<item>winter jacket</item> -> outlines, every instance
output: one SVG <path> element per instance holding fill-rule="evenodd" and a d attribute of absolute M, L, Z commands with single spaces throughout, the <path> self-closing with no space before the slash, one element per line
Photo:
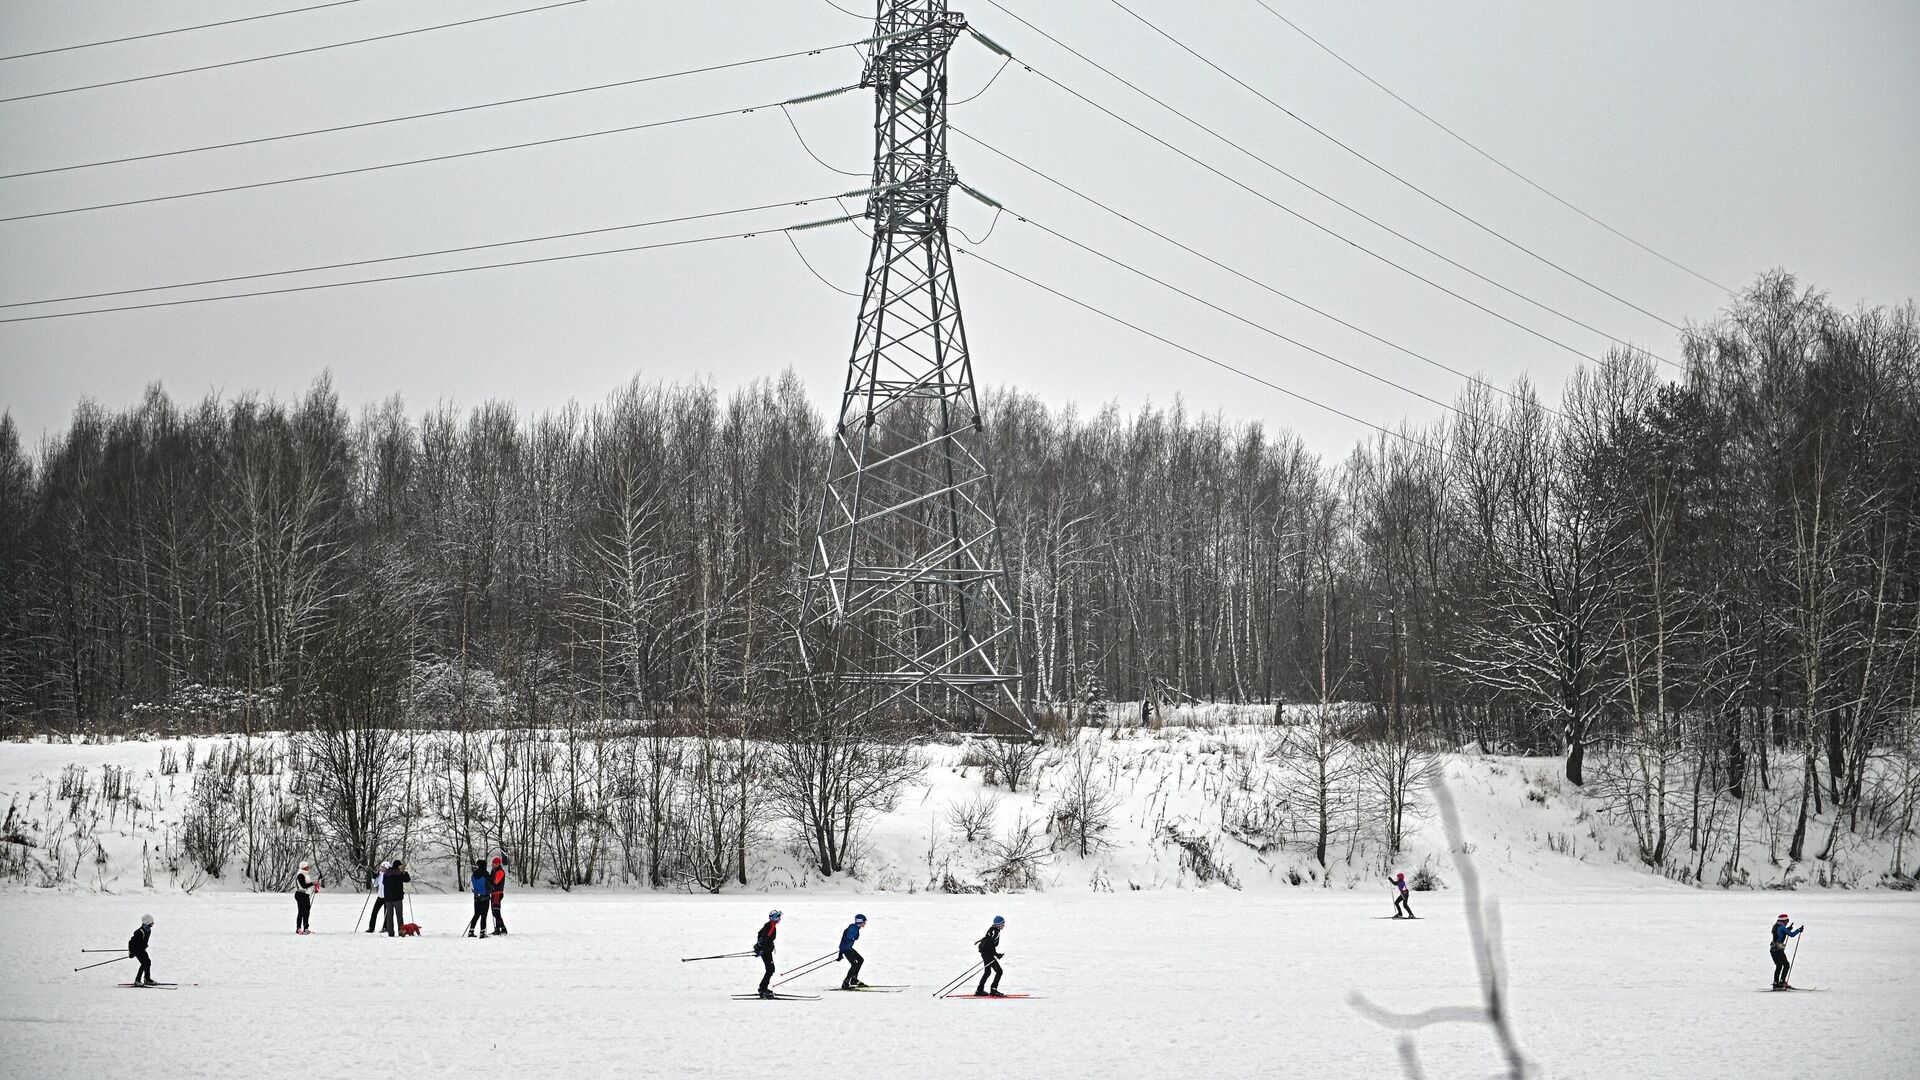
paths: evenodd
<path fill-rule="evenodd" d="M 386 899 L 385 875 L 388 869 L 384 864 L 379 870 L 375 871 L 370 880 L 370 889 L 378 899 Z"/>
<path fill-rule="evenodd" d="M 296 887 L 294 892 L 307 894 L 311 896 L 317 892 L 320 886 L 320 881 L 316 878 L 310 879 L 304 871 L 296 876 Z"/>
<path fill-rule="evenodd" d="M 1388 879 L 1392 885 L 1396 887 L 1400 895 L 1405 896 L 1408 891 L 1408 885 L 1403 878 Z"/>
<path fill-rule="evenodd" d="M 382 876 L 384 898 L 390 903 L 397 903 L 404 899 L 405 889 L 405 883 L 411 880 L 410 874 L 403 869 L 389 869 Z"/>
<path fill-rule="evenodd" d="M 475 872 L 470 877 L 470 886 L 472 893 L 476 898 L 488 896 L 490 890 L 487 875 L 483 872 Z"/>
<path fill-rule="evenodd" d="M 843 953 L 854 948 L 860 935 L 861 925 L 857 922 L 849 925 L 843 934 L 839 944 L 839 951 Z"/>
<path fill-rule="evenodd" d="M 128 956 L 138 956 L 145 952 L 151 935 L 151 926 L 143 925 L 136 929 L 129 939 Z"/>
<path fill-rule="evenodd" d="M 495 867 L 490 878 L 489 891 L 494 894 L 502 894 L 506 891 L 507 879 L 507 870 L 504 863 L 499 866 Z"/>
<path fill-rule="evenodd" d="M 991 961 L 1000 955 L 998 951 L 1000 940 L 1001 927 L 994 926 L 989 928 L 985 935 L 976 943 L 983 961 Z"/>
<path fill-rule="evenodd" d="M 775 939 L 777 931 L 777 924 L 769 919 L 758 931 L 753 951 L 754 956 L 772 956 L 775 951 Z"/>
<path fill-rule="evenodd" d="M 1788 924 L 1776 922 L 1773 926 L 1771 932 L 1771 943 L 1770 948 L 1784 950 L 1786 939 L 1798 936 L 1803 930 L 1789 927 Z"/>

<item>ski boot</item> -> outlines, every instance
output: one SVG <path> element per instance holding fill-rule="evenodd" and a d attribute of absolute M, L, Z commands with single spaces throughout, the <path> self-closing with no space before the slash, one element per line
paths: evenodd
<path fill-rule="evenodd" d="M 774 999 L 777 995 L 769 989 L 761 989 L 757 992 L 760 999 Z"/>
<path fill-rule="evenodd" d="M 997 987 L 988 992 L 988 996 L 996 998 L 1001 998 L 1005 996 L 1002 992 L 997 989 Z"/>

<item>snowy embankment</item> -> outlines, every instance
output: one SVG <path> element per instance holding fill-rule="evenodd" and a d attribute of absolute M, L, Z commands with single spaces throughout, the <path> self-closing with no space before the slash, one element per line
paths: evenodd
<path fill-rule="evenodd" d="M 1326 865 L 1317 858 L 1320 809 L 1286 728 L 1243 726 L 1247 717 L 1221 714 L 1212 728 L 1086 730 L 1075 743 L 1044 748 L 1016 792 L 990 785 L 981 745 L 931 743 L 918 748 L 923 768 L 892 804 L 863 827 L 849 872 L 822 879 L 773 810 L 763 807 L 748 850 L 748 885 L 728 884 L 725 891 L 984 892 L 1030 891 L 1107 892 L 1202 888 L 1272 893 L 1324 888 L 1384 891 L 1386 872 L 1403 869 L 1421 890 L 1454 888 L 1458 877 L 1427 792 L 1417 792 L 1406 814 L 1400 853 L 1386 854 L 1384 812 L 1364 779 L 1353 775 L 1327 787 Z M 284 891 L 300 858 L 312 857 L 310 805 L 284 771 L 285 739 L 265 736 L 75 744 L 0 743 L 0 804 L 8 807 L 0 839 L 0 886 L 96 891 Z M 1447 755 L 1435 762 L 1460 808 L 1465 837 L 1490 885 L 1507 890 L 1674 887 L 1690 862 L 1681 821 L 1674 822 L 1676 855 L 1662 875 L 1643 864 L 1629 829 L 1593 796 L 1564 782 L 1558 760 Z M 1780 806 L 1799 785 L 1784 774 L 1774 781 L 1786 794 L 1754 798 L 1740 818 L 1740 864 L 1746 887 L 1873 886 L 1890 883 L 1891 840 L 1851 833 L 1828 860 L 1788 861 Z M 196 786 L 204 805 L 210 774 L 239 775 L 257 788 L 258 836 L 225 838 L 231 850 L 220 874 L 210 874 L 186 854 Z M 486 849 L 457 853 L 424 811 L 393 854 L 405 854 L 425 891 L 457 891 L 465 879 L 456 858 L 487 854 Z M 1075 832 L 1061 810 L 1076 789 L 1106 826 Z M 1705 878 L 1711 883 L 1729 851 L 1726 810 Z M 609 855 L 592 881 L 617 888 L 644 880 L 612 869 Z"/>

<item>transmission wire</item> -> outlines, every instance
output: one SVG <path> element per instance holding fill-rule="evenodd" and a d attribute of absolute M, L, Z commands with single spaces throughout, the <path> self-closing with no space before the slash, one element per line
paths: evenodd
<path fill-rule="evenodd" d="M 1319 40 L 1263 0 L 1254 0 L 1258 5 L 1347 68 L 1414 113 L 1494 165 L 1597 226 L 1675 268 L 1730 295 L 1738 295 L 1734 290 L 1681 263 L 1617 229 L 1535 181 L 1454 130 L 1380 82 Z"/>
<path fill-rule="evenodd" d="M 269 60 L 290 57 L 481 23 L 583 3 L 587 0 L 558 0 L 554 3 L 486 16 L 445 23 L 432 26 L 271 54 L 78 86 L 0 98 L 0 104 L 56 96 L 88 90 L 135 83 L 179 75 L 233 67 Z"/>
<path fill-rule="evenodd" d="M 779 101 L 568 135 L 386 163 L 173 194 L 1 217 L 0 223 L 57 216 L 275 186 L 473 157 L 500 152 L 551 145 L 614 134 L 626 133 L 746 113 L 791 103 L 798 99 Z M 826 95 L 802 95 L 811 101 Z M 856 87 L 848 86 L 828 93 L 839 93 Z"/>
<path fill-rule="evenodd" d="M 280 16 L 337 7 L 360 2 L 362 0 L 332 0 L 330 2 L 172 29 L 131 35 L 122 37 L 1 56 L 0 61 L 5 61 L 72 51 L 99 46 L 122 43 L 210 28 L 263 20 Z"/>

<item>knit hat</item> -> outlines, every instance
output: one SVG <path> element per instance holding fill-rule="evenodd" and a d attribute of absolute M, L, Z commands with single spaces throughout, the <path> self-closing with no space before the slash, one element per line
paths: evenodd
<path fill-rule="evenodd" d="M 311 863 L 303 861 L 298 868 L 303 871 L 312 869 Z"/>
<path fill-rule="evenodd" d="M 1783 913 L 1778 916 L 1778 921 L 1783 921 L 1781 922 L 1789 921 L 1789 914 Z"/>
<path fill-rule="evenodd" d="M 867 921 L 867 917 L 863 914 L 856 914 L 854 917 L 854 922 L 863 924 Z"/>
<path fill-rule="evenodd" d="M 142 915 L 141 922 L 142 926 L 149 926 L 153 925 L 155 921 L 153 916 L 150 914 Z"/>
<path fill-rule="evenodd" d="M 992 921 L 993 925 L 998 926 L 1003 925 L 1005 921 L 1004 917 L 996 915 Z"/>
<path fill-rule="evenodd" d="M 779 909 L 770 910 L 768 917 L 770 921 L 778 921 L 782 918 L 782 913 Z"/>
<path fill-rule="evenodd" d="M 504 860 L 501 856 L 496 856 L 492 861 L 494 865 L 502 865 Z"/>

